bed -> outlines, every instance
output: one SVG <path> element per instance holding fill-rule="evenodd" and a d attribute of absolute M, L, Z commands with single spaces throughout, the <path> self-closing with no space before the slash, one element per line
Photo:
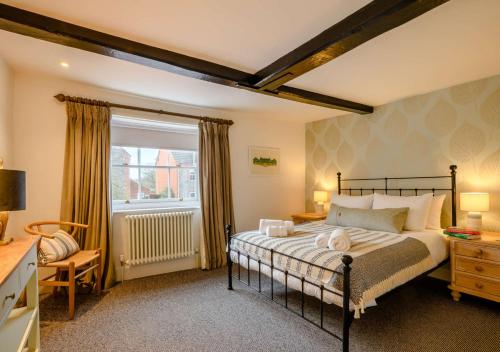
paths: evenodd
<path fill-rule="evenodd" d="M 274 301 L 274 281 L 280 282 L 285 288 L 285 307 L 288 308 L 287 293 L 289 289 L 299 291 L 302 297 L 302 310 L 299 315 L 333 336 L 342 341 L 343 351 L 349 351 L 349 328 L 354 318 L 360 318 L 366 307 L 376 305 L 376 299 L 382 295 L 403 284 L 435 269 L 447 260 L 448 254 L 446 239 L 440 230 L 406 231 L 399 233 L 376 231 L 355 227 L 342 227 L 348 234 L 353 244 L 347 253 L 314 246 L 316 235 L 323 233 L 330 233 L 339 227 L 320 221 L 296 225 L 294 234 L 286 237 L 269 237 L 257 231 L 249 231 L 232 235 L 230 226 L 226 226 L 228 249 L 227 253 L 228 271 L 228 289 L 233 290 L 233 278 L 238 279 L 251 287 L 250 270 L 258 272 L 258 284 L 257 291 L 261 292 L 261 276 L 271 277 L 271 290 L 269 298 Z M 364 178 L 360 179 L 342 179 L 338 173 L 338 194 L 344 193 L 360 195 L 377 192 L 402 196 L 410 192 L 414 195 L 421 193 L 451 192 L 451 223 L 456 226 L 456 165 L 450 165 L 450 175 L 441 176 Z M 323 304 L 333 304 L 342 307 L 343 328 L 341 336 L 325 328 L 323 324 Z M 389 182 L 405 180 L 434 181 L 438 179 L 449 181 L 450 187 L 434 187 L 424 188 L 402 187 L 398 188 L 390 187 Z M 319 324 L 304 317 L 304 295 L 316 297 L 320 302 L 320 315 Z M 345 188 L 343 182 L 353 183 L 368 182 L 372 188 Z M 241 267 L 248 269 L 246 278 L 242 278 Z M 237 267 L 237 275 L 233 275 L 233 266 Z M 383 187 L 376 187 L 373 183 L 380 182 Z"/>

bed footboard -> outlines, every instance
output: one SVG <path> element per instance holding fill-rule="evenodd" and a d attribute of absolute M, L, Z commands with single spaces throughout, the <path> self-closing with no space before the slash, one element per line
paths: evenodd
<path fill-rule="evenodd" d="M 343 279 L 343 290 L 342 295 L 336 292 L 305 278 L 281 269 L 274 266 L 274 259 L 273 257 L 276 252 L 272 249 L 259 247 L 270 252 L 270 265 L 257 259 L 258 267 L 258 286 L 257 291 L 273 301 L 281 305 L 285 308 L 298 315 L 307 321 L 336 338 L 342 342 L 342 352 L 349 352 L 349 332 L 350 326 L 353 320 L 353 312 L 350 311 L 350 277 L 351 265 L 353 261 L 352 257 L 348 255 L 342 256 L 343 269 L 341 272 L 322 267 L 282 253 L 277 254 L 289 257 L 295 260 L 301 261 L 309 265 L 315 266 L 333 273 L 337 275 L 342 275 Z M 323 296 L 325 291 L 342 297 L 342 318 L 343 322 L 342 327 L 342 337 L 325 328 L 323 322 L 324 308 L 323 310 L 324 303 Z M 252 289 L 250 275 L 250 255 L 246 256 L 248 265 L 246 282 L 241 279 L 241 261 L 240 256 L 242 255 L 238 250 L 238 274 L 233 277 L 233 264 L 231 256 L 231 244 L 234 240 L 246 242 L 246 241 L 232 237 L 232 229 L 230 224 L 225 226 L 227 249 L 228 290 L 233 290 L 233 278 L 237 279 Z M 304 316 L 304 312 L 305 298 L 304 287 L 305 283 L 315 286 L 320 289 L 320 325 Z M 301 313 L 292 310 L 288 307 L 288 278 L 289 276 L 301 281 Z M 285 296 L 285 303 L 284 305 L 274 300 L 274 278 L 273 276 L 275 271 L 281 272 L 284 276 Z M 266 295 L 262 292 L 261 283 L 262 266 L 267 266 L 270 270 L 271 285 L 270 290 L 270 296 Z"/>

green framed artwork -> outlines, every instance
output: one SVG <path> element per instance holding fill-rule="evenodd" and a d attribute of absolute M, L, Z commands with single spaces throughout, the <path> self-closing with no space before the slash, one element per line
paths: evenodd
<path fill-rule="evenodd" d="M 249 146 L 249 164 L 250 174 L 255 175 L 275 175 L 279 174 L 280 170 L 280 149 L 276 148 L 253 146 Z"/>

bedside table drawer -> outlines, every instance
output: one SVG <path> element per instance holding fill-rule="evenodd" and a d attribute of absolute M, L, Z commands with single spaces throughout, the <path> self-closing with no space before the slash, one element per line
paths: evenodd
<path fill-rule="evenodd" d="M 500 296 L 500 281 L 498 282 L 484 278 L 479 278 L 474 276 L 470 276 L 466 274 L 458 273 L 457 271 L 455 281 L 455 285 L 458 286 L 470 289 L 475 291 L 482 292 L 496 296 Z"/>
<path fill-rule="evenodd" d="M 489 260 L 493 261 L 500 262 L 500 248 L 485 246 L 475 245 L 471 243 L 465 243 L 461 241 L 459 242 L 457 241 L 455 245 L 455 253 L 458 255 L 475 258 Z"/>
<path fill-rule="evenodd" d="M 500 263 L 498 264 L 487 263 L 483 261 L 468 259 L 460 257 L 456 257 L 456 270 L 471 273 L 482 276 L 500 279 Z"/>

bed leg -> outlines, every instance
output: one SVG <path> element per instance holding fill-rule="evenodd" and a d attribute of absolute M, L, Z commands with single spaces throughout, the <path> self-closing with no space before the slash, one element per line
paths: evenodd
<path fill-rule="evenodd" d="M 344 352 L 349 352 L 349 331 L 352 320 L 352 316 L 350 310 L 350 277 L 351 265 L 353 261 L 352 257 L 348 255 L 345 255 L 341 258 L 344 265 L 343 274 L 343 327 L 342 350 Z"/>
<path fill-rule="evenodd" d="M 227 263 L 228 283 L 228 290 L 233 290 L 232 281 L 232 270 L 231 249 L 231 240 L 232 236 L 231 231 L 231 224 L 226 224 L 225 227 L 227 247 Z"/>

